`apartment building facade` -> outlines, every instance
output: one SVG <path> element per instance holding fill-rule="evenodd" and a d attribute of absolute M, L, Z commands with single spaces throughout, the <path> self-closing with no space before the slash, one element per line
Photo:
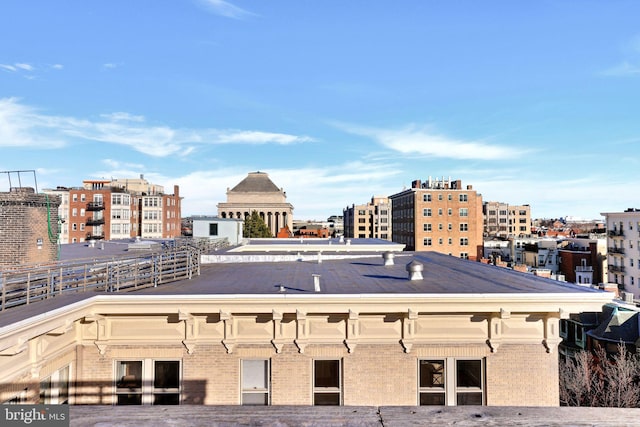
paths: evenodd
<path fill-rule="evenodd" d="M 426 182 L 414 180 L 410 188 L 390 196 L 392 208 L 392 238 L 394 242 L 406 244 L 407 250 L 426 251 L 434 251 L 466 259 L 478 260 L 482 257 L 483 245 L 483 229 L 482 196 L 469 185 L 463 187 L 460 180 L 432 180 L 430 176 Z"/>
<path fill-rule="evenodd" d="M 181 235 L 181 200 L 178 186 L 174 186 L 174 194 L 165 194 L 163 187 L 147 183 L 141 176 L 140 180 L 129 180 L 128 185 L 123 185 L 121 180 L 85 180 L 82 187 L 65 188 L 61 187 L 51 190 L 44 189 L 45 193 L 59 196 L 63 202 L 58 212 L 63 222 L 61 228 L 60 243 L 74 243 L 92 240 L 106 240 L 125 239 L 134 237 L 151 238 L 173 238 Z"/>
<path fill-rule="evenodd" d="M 607 258 L 608 272 L 607 276 L 608 282 L 617 284 L 619 289 L 628 293 L 632 293 L 634 299 L 640 299 L 640 209 L 631 208 L 621 212 L 601 213 L 605 218 L 607 233 L 607 240 L 608 254 Z"/>
<path fill-rule="evenodd" d="M 559 406 L 558 364 L 559 322 L 573 313 L 598 310 L 613 298 L 612 294 L 526 275 L 433 252 L 415 253 L 398 252 L 393 263 L 384 258 L 325 259 L 322 263 L 293 261 L 251 262 L 257 248 L 252 248 L 246 260 L 220 264 L 202 271 L 203 276 L 138 292 L 93 294 L 68 306 L 62 298 L 36 302 L 28 312 L 0 312 L 0 402 L 56 404 L 133 405 L 203 404 L 208 405 L 349 405 L 357 406 L 422 405 Z M 288 252 L 280 245 L 279 256 Z M 41 317 L 38 308 L 50 314 Z"/>
<path fill-rule="evenodd" d="M 390 201 L 388 197 L 380 196 L 373 196 L 370 202 L 360 205 L 353 205 L 344 209 L 343 212 L 344 236 L 354 238 L 373 238 L 392 241 L 392 210 Z"/>
<path fill-rule="evenodd" d="M 484 227 L 484 232 L 485 236 L 496 237 L 510 237 L 526 236 L 531 234 L 531 211 L 529 205 L 511 205 L 500 202 L 491 201 L 483 203 Z"/>

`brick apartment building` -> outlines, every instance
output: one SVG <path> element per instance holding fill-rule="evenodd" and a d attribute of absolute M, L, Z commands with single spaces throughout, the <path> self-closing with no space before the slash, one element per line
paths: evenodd
<path fill-rule="evenodd" d="M 388 197 L 378 196 L 373 196 L 369 203 L 360 205 L 353 205 L 344 209 L 343 212 L 344 236 L 354 238 L 374 238 L 392 241 L 392 214 L 391 203 Z"/>
<path fill-rule="evenodd" d="M 423 251 L 434 251 L 466 259 L 478 260 L 482 257 L 483 243 L 483 229 L 482 196 L 469 185 L 463 187 L 460 180 L 432 180 L 430 176 L 426 182 L 414 180 L 410 188 L 390 196 L 392 208 L 392 227 L 393 241 L 405 244 L 408 250 Z"/>
<path fill-rule="evenodd" d="M 174 194 L 166 194 L 162 186 L 148 183 L 142 176 L 138 179 L 124 180 L 85 180 L 82 187 L 65 188 L 59 187 L 53 190 L 44 190 L 45 193 L 59 196 L 62 202 L 60 206 L 59 215 L 63 221 L 60 236 L 61 243 L 72 243 L 103 239 L 110 240 L 136 237 L 149 238 L 173 238 L 181 235 L 181 200 L 178 186 L 174 186 Z"/>
<path fill-rule="evenodd" d="M 608 255 L 608 267 L 607 282 L 616 283 L 621 291 L 632 293 L 635 300 L 640 299 L 640 209 L 631 208 L 621 212 L 601 213 L 605 218 L 608 235 L 607 239 Z"/>
<path fill-rule="evenodd" d="M 510 205 L 506 203 L 498 202 L 486 202 L 483 204 L 484 224 L 484 232 L 486 236 L 506 237 L 515 236 L 526 236 L 531 234 L 531 210 L 529 205 Z"/>

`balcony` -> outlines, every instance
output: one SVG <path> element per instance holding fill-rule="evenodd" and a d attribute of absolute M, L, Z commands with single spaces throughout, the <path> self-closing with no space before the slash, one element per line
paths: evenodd
<path fill-rule="evenodd" d="M 86 224 L 88 226 L 95 226 L 104 225 L 105 223 L 105 219 L 103 218 L 94 218 L 86 220 Z"/>
<path fill-rule="evenodd" d="M 624 233 L 623 230 L 618 230 L 614 229 L 609 231 L 608 234 L 611 237 L 624 237 Z"/>
<path fill-rule="evenodd" d="M 104 239 L 104 233 L 87 233 L 85 240 L 89 241 L 90 240 L 99 240 Z"/>
<path fill-rule="evenodd" d="M 620 273 L 624 273 L 625 271 L 625 267 L 623 266 L 609 265 L 609 272 Z"/>
<path fill-rule="evenodd" d="M 623 255 L 625 252 L 624 248 L 611 247 L 607 249 L 610 254 L 618 254 Z"/>
<path fill-rule="evenodd" d="M 576 273 L 581 272 L 593 272 L 593 267 L 591 266 L 576 266 L 575 271 Z"/>
<path fill-rule="evenodd" d="M 87 205 L 87 210 L 90 211 L 98 211 L 106 209 L 103 202 L 89 202 Z"/>

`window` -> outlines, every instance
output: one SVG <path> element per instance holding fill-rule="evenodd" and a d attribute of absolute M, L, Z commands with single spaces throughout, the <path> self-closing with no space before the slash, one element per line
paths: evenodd
<path fill-rule="evenodd" d="M 462 217 L 467 217 L 468 215 L 468 209 L 466 208 L 460 208 L 459 211 L 459 215 Z"/>
<path fill-rule="evenodd" d="M 452 208 L 449 208 L 448 211 L 448 215 L 451 216 L 453 211 Z"/>
<path fill-rule="evenodd" d="M 72 215 L 73 217 L 77 216 L 78 211 L 77 208 L 73 208 L 72 211 Z"/>
<path fill-rule="evenodd" d="M 438 241 L 439 245 L 442 245 L 443 243 L 443 238 L 439 238 Z"/>
<path fill-rule="evenodd" d="M 84 223 L 80 223 L 80 231 L 84 231 L 85 229 L 85 225 Z"/>
<path fill-rule="evenodd" d="M 484 405 L 484 391 L 483 360 L 475 359 L 464 359 L 444 358 L 446 359 L 419 360 L 419 405 L 453 406 L 460 405 Z"/>
<path fill-rule="evenodd" d="M 423 242 L 424 246 L 431 246 L 432 244 L 432 239 L 430 238 L 424 238 Z"/>
<path fill-rule="evenodd" d="M 40 404 L 67 404 L 69 397 L 69 377 L 70 367 L 67 366 L 57 371 L 56 371 L 50 376 L 40 381 Z"/>
<path fill-rule="evenodd" d="M 468 224 L 466 223 L 460 223 L 460 231 L 466 232 L 467 230 L 468 232 Z"/>
<path fill-rule="evenodd" d="M 464 252 L 461 252 L 460 254 L 460 258 L 463 259 L 464 259 L 468 260 L 469 258 L 469 257 L 468 253 Z"/>
<path fill-rule="evenodd" d="M 77 231 L 77 225 L 76 223 L 72 223 L 72 231 Z"/>
<path fill-rule="evenodd" d="M 448 201 L 452 201 L 452 194 L 448 194 Z"/>
<path fill-rule="evenodd" d="M 78 196 L 77 194 L 73 194 L 72 199 L 73 202 L 77 202 L 78 200 Z"/>
<path fill-rule="evenodd" d="M 432 209 L 426 208 L 424 209 L 423 210 L 423 216 L 428 217 L 430 217 L 432 215 L 431 210 Z"/>
<path fill-rule="evenodd" d="M 438 194 L 438 200 L 441 201 L 443 200 L 443 196 L 442 194 Z"/>
<path fill-rule="evenodd" d="M 468 195 L 466 194 L 460 194 L 459 197 L 459 202 L 467 202 L 468 200 Z"/>
<path fill-rule="evenodd" d="M 314 405 L 341 405 L 341 364 L 340 360 L 314 360 L 313 389 Z"/>
<path fill-rule="evenodd" d="M 242 405 L 269 405 L 269 360 L 241 360 L 242 368 Z"/>
<path fill-rule="evenodd" d="M 468 246 L 469 242 L 468 244 L 468 238 L 464 237 L 466 238 L 460 238 L 460 245 L 463 246 Z"/>
<path fill-rule="evenodd" d="M 216 223 L 210 223 L 209 226 L 209 235 L 212 236 L 217 236 L 218 234 L 218 224 Z"/>
<path fill-rule="evenodd" d="M 452 231 L 452 223 L 448 223 L 448 230 L 451 231 Z"/>
<path fill-rule="evenodd" d="M 440 223 L 438 225 L 438 230 L 441 230 L 439 231 L 443 230 L 443 225 L 444 224 Z"/>
<path fill-rule="evenodd" d="M 430 223 L 427 223 L 423 224 L 423 231 L 427 232 L 431 232 L 432 230 L 432 224 Z"/>
<path fill-rule="evenodd" d="M 429 202 L 433 201 L 431 199 L 431 194 L 426 193 L 428 194 L 423 194 L 423 201 L 425 202 Z"/>
<path fill-rule="evenodd" d="M 360 223 L 366 223 L 366 219 L 364 218 L 359 218 L 358 221 Z"/>
<path fill-rule="evenodd" d="M 116 393 L 118 405 L 178 405 L 180 401 L 180 362 L 175 360 L 158 360 L 145 359 L 132 361 L 116 361 Z"/>
<path fill-rule="evenodd" d="M 80 195 L 80 200 L 81 202 L 85 202 L 86 201 L 86 197 L 84 193 Z"/>
<path fill-rule="evenodd" d="M 438 215 L 441 216 L 442 216 L 443 212 L 443 210 L 444 209 L 440 208 L 438 210 Z"/>

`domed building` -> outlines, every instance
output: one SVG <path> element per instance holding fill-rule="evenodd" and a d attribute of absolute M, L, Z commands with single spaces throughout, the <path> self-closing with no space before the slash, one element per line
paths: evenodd
<path fill-rule="evenodd" d="M 276 236 L 281 228 L 286 227 L 291 231 L 293 228 L 293 206 L 286 201 L 286 193 L 272 182 L 267 173 L 258 171 L 249 173 L 246 178 L 231 189 L 227 189 L 227 202 L 218 204 L 218 216 L 222 218 L 246 219 L 253 211 L 257 211 L 260 216 L 265 222 L 271 231 L 272 235 Z"/>

